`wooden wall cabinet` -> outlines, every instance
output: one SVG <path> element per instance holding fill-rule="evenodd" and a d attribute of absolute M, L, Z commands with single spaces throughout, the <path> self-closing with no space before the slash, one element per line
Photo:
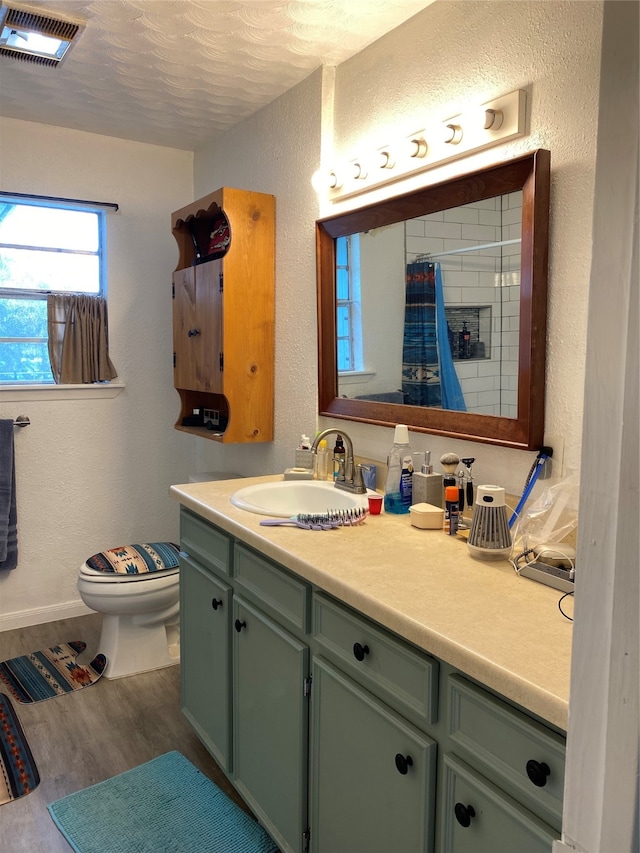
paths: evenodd
<path fill-rule="evenodd" d="M 174 385 L 180 397 L 181 408 L 175 428 L 223 443 L 264 442 L 273 440 L 274 378 L 274 319 L 275 199 L 271 195 L 230 188 L 222 188 L 171 214 L 171 229 L 179 249 L 179 258 L 172 285 L 173 309 Z M 201 412 L 200 420 L 192 415 L 195 410 Z"/>

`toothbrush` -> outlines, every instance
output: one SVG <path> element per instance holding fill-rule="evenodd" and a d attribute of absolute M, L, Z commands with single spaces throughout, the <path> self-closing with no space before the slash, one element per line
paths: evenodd
<path fill-rule="evenodd" d="M 509 521 L 509 528 L 511 528 L 519 517 L 522 510 L 539 476 L 546 461 L 552 457 L 553 452 L 551 448 L 544 447 L 540 450 L 534 463 L 533 470 L 529 478 L 522 495 Z"/>

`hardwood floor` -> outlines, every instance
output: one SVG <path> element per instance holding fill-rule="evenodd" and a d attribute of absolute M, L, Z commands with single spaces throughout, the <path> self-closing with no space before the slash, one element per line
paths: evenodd
<path fill-rule="evenodd" d="M 29 705 L 12 702 L 26 735 L 41 777 L 40 784 L 32 793 L 0 807 L 0 850 L 4 853 L 68 853 L 71 849 L 51 819 L 46 807 L 52 801 L 134 767 L 168 751 L 178 750 L 234 800 L 246 809 L 241 799 L 200 742 L 181 713 L 179 705 L 179 664 L 152 672 L 115 680 L 101 679 L 92 686 L 67 695 Z M 0 661 L 61 642 L 83 640 L 88 647 L 78 660 L 87 663 L 96 654 L 100 630 L 99 614 L 84 616 L 0 633 Z"/>

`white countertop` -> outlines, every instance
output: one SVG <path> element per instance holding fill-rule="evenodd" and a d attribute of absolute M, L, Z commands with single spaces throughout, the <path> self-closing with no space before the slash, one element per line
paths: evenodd
<path fill-rule="evenodd" d="M 326 531 L 308 531 L 293 527 L 260 527 L 262 516 L 236 508 L 230 502 L 230 495 L 243 486 L 281 479 L 275 476 L 171 486 L 170 496 L 189 509 L 424 650 L 450 664 L 565 731 L 567 727 L 572 631 L 572 624 L 557 609 L 561 592 L 516 574 L 508 561 L 482 561 L 470 557 L 465 541 L 438 531 L 413 528 L 408 515 L 369 516 L 360 526 Z M 573 600 L 565 599 L 564 610 L 572 615 Z"/>

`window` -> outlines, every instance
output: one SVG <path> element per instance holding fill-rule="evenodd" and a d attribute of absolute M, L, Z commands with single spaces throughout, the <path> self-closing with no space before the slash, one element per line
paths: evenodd
<path fill-rule="evenodd" d="M 54 384 L 49 358 L 47 324 L 47 294 L 52 293 L 79 293 L 105 296 L 105 211 L 89 204 L 18 197 L 2 194 L 0 198 L 0 384 Z"/>
<path fill-rule="evenodd" d="M 355 235 L 336 238 L 336 260 L 337 364 L 339 372 L 363 371 L 360 281 L 359 235 Z"/>

